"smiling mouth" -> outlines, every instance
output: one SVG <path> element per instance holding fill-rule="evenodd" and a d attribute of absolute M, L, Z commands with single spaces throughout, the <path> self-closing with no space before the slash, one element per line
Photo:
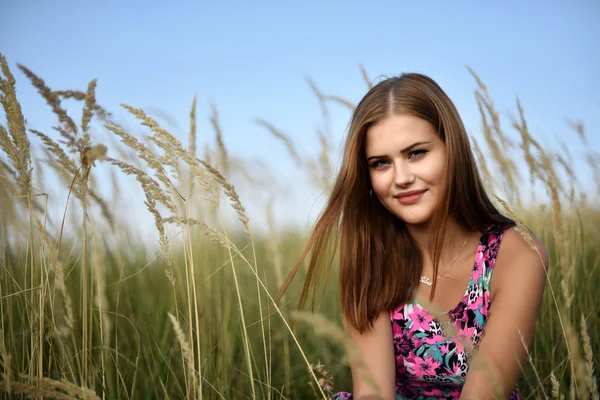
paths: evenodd
<path fill-rule="evenodd" d="M 419 200 L 422 196 L 427 190 L 426 189 L 424 190 L 418 190 L 401 193 L 395 196 L 394 197 L 398 199 L 400 203 L 405 204 L 410 204 L 414 203 Z"/>

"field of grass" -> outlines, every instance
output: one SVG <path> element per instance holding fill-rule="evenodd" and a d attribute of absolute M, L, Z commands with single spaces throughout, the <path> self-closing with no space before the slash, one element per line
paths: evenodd
<path fill-rule="evenodd" d="M 191 107 L 189 143 L 183 143 L 142 110 L 123 105 L 138 121 L 144 135 L 135 135 L 120 124 L 95 100 L 95 80 L 84 90 L 54 90 L 25 66 L 15 67 L 1 56 L 0 92 L 5 121 L 0 127 L 0 379 L 0 397 L 136 399 L 163 398 L 240 399 L 296 399 L 323 398 L 335 391 L 352 389 L 337 304 L 337 281 L 333 272 L 318 313 L 294 312 L 302 277 L 296 280 L 280 308 L 272 309 L 272 298 L 305 242 L 306 232 L 275 224 L 270 206 L 265 209 L 270 225 L 267 233 L 256 233 L 247 217 L 243 201 L 230 181 L 235 169 L 244 170 L 244 160 L 226 151 L 216 109 L 212 110 L 216 147 L 197 143 L 195 99 Z M 499 207 L 534 231 L 545 243 L 551 258 L 548 284 L 528 364 L 524 365 L 520 388 L 524 399 L 551 398 L 598 399 L 598 371 L 600 351 L 600 154 L 591 149 L 574 157 L 585 157 L 595 181 L 582 183 L 574 173 L 568 148 L 558 152 L 542 147 L 528 129 L 524 111 L 517 99 L 513 126 L 505 127 L 483 82 L 473 72 L 474 98 L 479 107 L 484 141 L 474 145 L 478 163 L 489 190 L 498 195 Z M 129 185 L 143 189 L 145 200 L 129 207 L 145 207 L 156 226 L 156 247 L 141 243 L 122 222 L 114 205 L 124 180 L 99 178 L 96 173 L 99 165 L 110 165 L 113 174 L 126 174 Z M 256 121 L 277 138 L 316 186 L 326 191 L 334 173 L 329 155 L 332 145 L 326 132 L 318 132 L 323 151 L 307 159 L 297 153 L 288 137 L 268 121 Z M 15 76 L 29 80 L 57 117 L 55 127 L 27 127 L 15 89 Z M 326 118 L 328 106 L 353 108 L 349 101 L 325 94 L 309 81 Z M 564 127 L 573 139 L 588 143 L 582 123 Z M 521 188 L 535 184 L 548 194 L 540 200 Z M 76 122 L 67 112 L 64 104 L 82 109 L 81 120 Z M 60 213 L 48 213 L 57 196 L 63 202 Z M 62 187 L 44 187 L 49 175 Z M 365 70 L 361 70 L 366 85 L 371 84 Z"/>

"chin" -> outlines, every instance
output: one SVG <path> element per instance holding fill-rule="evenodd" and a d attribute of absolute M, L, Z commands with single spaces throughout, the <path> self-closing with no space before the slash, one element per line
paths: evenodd
<path fill-rule="evenodd" d="M 431 219 L 433 214 L 433 210 L 425 210 L 416 208 L 411 210 L 410 206 L 408 209 L 402 209 L 401 211 L 396 209 L 392 209 L 391 212 L 398 218 L 403 221 L 408 225 L 424 225 L 428 223 Z"/>
<path fill-rule="evenodd" d="M 408 225 L 419 226 L 427 225 L 426 224 L 430 221 L 430 217 L 424 218 L 420 218 L 410 217 L 406 218 L 398 217 Z"/>

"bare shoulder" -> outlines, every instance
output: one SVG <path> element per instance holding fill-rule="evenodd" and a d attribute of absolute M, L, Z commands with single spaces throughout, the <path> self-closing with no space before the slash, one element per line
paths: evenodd
<path fill-rule="evenodd" d="M 544 286 L 549 266 L 549 260 L 548 253 L 545 246 L 541 240 L 529 231 L 524 235 L 530 236 L 527 238 L 523 236 L 517 227 L 513 227 L 506 230 L 503 237 L 496 260 L 493 289 L 497 290 L 506 287 L 510 288 L 518 280 L 530 284 L 536 284 Z"/>

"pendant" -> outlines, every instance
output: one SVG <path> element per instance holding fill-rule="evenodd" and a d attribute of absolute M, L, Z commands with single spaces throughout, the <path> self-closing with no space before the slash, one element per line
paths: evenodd
<path fill-rule="evenodd" d="M 433 282 L 428 278 L 424 276 L 421 276 L 419 280 L 419 282 L 426 285 L 431 287 L 433 284 Z"/>

